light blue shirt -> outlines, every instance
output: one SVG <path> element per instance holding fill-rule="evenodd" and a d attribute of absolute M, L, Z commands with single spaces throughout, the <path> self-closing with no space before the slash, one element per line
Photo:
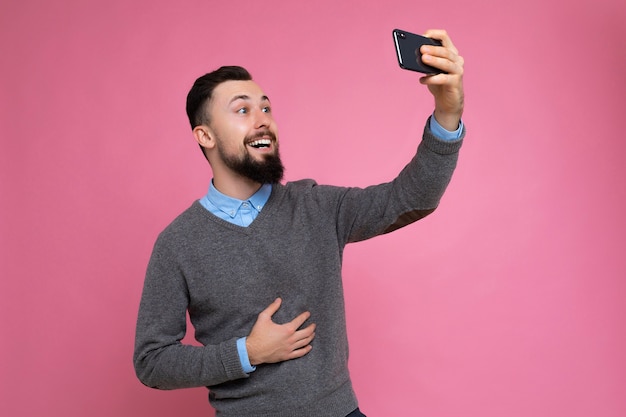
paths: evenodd
<path fill-rule="evenodd" d="M 454 140 L 459 139 L 463 129 L 463 121 L 461 120 L 458 128 L 454 131 L 449 131 L 442 127 L 435 119 L 434 113 L 430 119 L 430 123 L 429 126 L 433 134 L 437 137 L 443 140 Z"/>
<path fill-rule="evenodd" d="M 271 184 L 264 184 L 256 193 L 246 200 L 241 200 L 230 197 L 220 192 L 216 189 L 211 181 L 207 194 L 199 200 L 200 204 L 213 214 L 222 219 L 231 223 L 244 227 L 248 227 L 258 215 L 267 202 L 271 194 L 272 188 Z M 455 140 L 459 138 L 463 129 L 463 122 L 461 121 L 457 130 L 452 132 L 445 129 L 437 122 L 433 115 L 430 119 L 430 129 L 435 136 L 443 140 Z M 242 367 L 245 373 L 252 373 L 257 367 L 250 365 L 246 344 L 246 336 L 237 340 L 237 347 Z"/>
<path fill-rule="evenodd" d="M 230 197 L 222 193 L 216 189 L 211 181 L 208 192 L 200 201 L 205 208 L 213 214 L 222 219 L 237 225 L 244 227 L 249 226 L 266 203 L 271 193 L 272 188 L 271 184 L 265 184 L 252 196 L 246 200 L 241 200 Z"/>

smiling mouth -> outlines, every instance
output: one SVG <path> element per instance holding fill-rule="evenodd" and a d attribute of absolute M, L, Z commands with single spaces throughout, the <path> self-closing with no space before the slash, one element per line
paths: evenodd
<path fill-rule="evenodd" d="M 270 147 L 272 142 L 270 139 L 258 139 L 260 140 L 256 140 L 249 143 L 247 144 L 250 146 L 257 149 Z"/>

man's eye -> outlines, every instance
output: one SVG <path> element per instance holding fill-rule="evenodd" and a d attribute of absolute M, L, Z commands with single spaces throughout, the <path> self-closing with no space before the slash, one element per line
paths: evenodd
<path fill-rule="evenodd" d="M 268 113 L 272 112 L 271 111 L 271 108 L 269 107 L 264 107 L 263 110 L 263 112 Z"/>
<path fill-rule="evenodd" d="M 242 108 L 237 111 L 240 114 L 245 114 L 249 111 L 248 110 L 247 108 Z"/>

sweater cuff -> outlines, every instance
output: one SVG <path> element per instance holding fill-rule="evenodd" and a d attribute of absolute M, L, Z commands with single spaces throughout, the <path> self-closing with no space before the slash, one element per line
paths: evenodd
<path fill-rule="evenodd" d="M 228 379 L 237 379 L 249 376 L 243 370 L 237 347 L 237 339 L 234 338 L 220 345 L 220 358 Z"/>
<path fill-rule="evenodd" d="M 464 124 L 462 124 L 461 129 L 462 129 L 458 139 L 450 140 L 445 140 L 437 137 L 432 131 L 430 127 L 431 125 L 431 120 L 432 116 L 430 116 L 427 121 L 424 130 L 422 142 L 427 148 L 436 153 L 444 155 L 457 153 L 462 145 L 463 139 L 466 133 L 466 129 Z"/>

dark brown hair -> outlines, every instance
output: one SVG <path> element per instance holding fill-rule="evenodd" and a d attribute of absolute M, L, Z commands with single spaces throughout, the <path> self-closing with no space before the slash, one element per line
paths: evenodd
<path fill-rule="evenodd" d="M 209 124 L 208 115 L 206 111 L 207 106 L 211 99 L 213 91 L 216 86 L 224 82 L 233 80 L 238 81 L 247 81 L 252 80 L 252 76 L 245 68 L 238 66 L 223 66 L 212 72 L 206 74 L 198 78 L 193 85 L 187 96 L 186 105 L 186 111 L 192 129 L 201 124 Z"/>

